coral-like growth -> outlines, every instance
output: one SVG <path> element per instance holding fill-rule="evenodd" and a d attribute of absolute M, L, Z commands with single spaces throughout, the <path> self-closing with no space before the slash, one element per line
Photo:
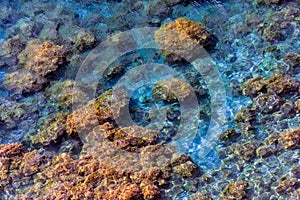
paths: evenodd
<path fill-rule="evenodd" d="M 66 134 L 66 121 L 67 113 L 59 113 L 54 116 L 49 118 L 42 122 L 43 123 L 39 126 L 37 135 L 32 136 L 31 139 L 33 145 L 39 145 L 46 146 L 50 144 L 52 142 L 56 142 L 65 132 Z"/>
<path fill-rule="evenodd" d="M 155 84 L 153 89 L 152 94 L 155 98 L 159 98 L 166 101 L 171 102 L 179 101 L 180 102 L 191 99 L 193 94 L 194 94 L 193 89 L 189 84 L 185 82 L 175 78 L 164 80 L 158 82 Z"/>
<path fill-rule="evenodd" d="M 9 91 L 16 94 L 23 94 L 35 92 L 39 91 L 46 85 L 48 81 L 44 78 L 34 73 L 32 73 L 24 69 L 22 69 L 15 72 L 6 75 L 3 81 L 2 86 Z"/>
<path fill-rule="evenodd" d="M 199 24 L 194 21 L 184 18 L 179 18 L 174 21 L 161 27 L 158 31 L 155 32 L 155 38 L 156 42 L 160 45 L 160 47 L 166 55 L 173 54 L 174 57 L 178 59 L 181 57 L 187 57 L 196 56 L 191 54 L 196 53 L 195 48 L 203 47 L 207 47 L 211 42 L 212 36 L 206 29 L 206 28 Z"/>
<path fill-rule="evenodd" d="M 247 191 L 248 183 L 244 181 L 239 181 L 235 182 L 228 184 L 222 193 L 220 197 L 220 200 L 239 200 L 246 199 L 247 197 Z"/>
<path fill-rule="evenodd" d="M 51 42 L 45 41 L 47 42 L 43 42 L 39 40 L 33 40 L 28 42 L 26 47 L 24 51 L 21 52 L 18 56 L 19 60 L 19 64 L 24 64 L 24 68 L 30 71 L 34 72 L 43 77 L 52 72 L 56 71 L 59 65 L 63 64 L 65 53 L 66 53 L 63 47 L 61 46 L 56 45 Z"/>

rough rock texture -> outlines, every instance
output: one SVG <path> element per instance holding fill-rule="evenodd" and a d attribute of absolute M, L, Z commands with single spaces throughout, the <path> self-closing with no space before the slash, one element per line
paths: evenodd
<path fill-rule="evenodd" d="M 166 101 L 171 102 L 175 102 L 177 101 L 182 102 L 182 101 L 191 99 L 194 94 L 194 91 L 192 87 L 187 83 L 183 81 L 178 79 L 173 78 L 171 79 L 163 80 L 158 82 L 155 84 L 153 89 L 152 94 L 155 98 L 159 98 Z"/>
<path fill-rule="evenodd" d="M 43 42 L 39 40 L 32 40 L 27 43 L 25 50 L 21 52 L 18 56 L 19 60 L 19 64 L 23 64 L 25 69 L 34 72 L 39 75 L 43 77 L 52 72 L 56 71 L 59 65 L 63 63 L 65 54 L 65 49 L 61 46 L 56 45 L 49 41 Z"/>
<path fill-rule="evenodd" d="M 23 118 L 27 116 L 27 114 L 28 110 L 26 105 L 19 103 L 11 101 L 6 100 L 0 97 L 0 126 L 4 126 L 5 129 L 9 129 L 13 128 L 17 126 L 19 121 Z"/>
<path fill-rule="evenodd" d="M 235 182 L 228 184 L 222 193 L 221 197 L 219 198 L 222 200 L 235 200 L 240 199 L 238 200 L 247 199 L 247 189 L 248 183 L 244 181 L 238 181 L 236 182 Z"/>
<path fill-rule="evenodd" d="M 33 145 L 39 145 L 46 146 L 53 142 L 54 143 L 58 141 L 62 135 L 66 133 L 66 121 L 67 113 L 59 113 L 54 116 L 47 119 L 40 124 L 38 130 L 37 135 L 35 135 L 31 137 L 31 141 Z"/>
<path fill-rule="evenodd" d="M 45 86 L 48 82 L 48 80 L 34 73 L 32 73 L 24 69 L 22 69 L 15 72 L 6 75 L 2 83 L 2 86 L 7 90 L 13 93 L 18 94 L 24 94 L 31 93 L 39 91 L 45 87 Z"/>
<path fill-rule="evenodd" d="M 127 99 L 127 95 L 123 89 L 117 88 L 116 89 L 107 91 L 97 98 L 88 102 L 85 106 L 76 110 L 70 115 L 68 116 L 67 125 L 67 131 L 69 135 L 80 133 L 84 134 L 89 132 L 96 126 L 102 123 L 113 120 L 119 118 L 122 114 L 123 110 L 127 105 L 128 100 Z"/>
<path fill-rule="evenodd" d="M 58 82 L 52 85 L 46 92 L 46 98 L 48 99 L 55 104 L 58 108 L 69 109 L 74 109 L 78 106 L 83 106 L 89 99 L 89 95 L 90 89 L 79 83 L 72 80 L 67 80 L 62 82 Z"/>
<path fill-rule="evenodd" d="M 179 18 L 175 20 L 175 21 L 165 25 L 155 32 L 155 40 L 159 45 L 161 49 L 166 55 L 173 54 L 174 57 L 178 59 L 183 58 L 189 58 L 192 56 L 196 56 L 200 52 L 198 52 L 201 47 L 205 47 L 209 45 L 211 41 L 211 34 L 206 30 L 204 26 L 186 18 Z"/>

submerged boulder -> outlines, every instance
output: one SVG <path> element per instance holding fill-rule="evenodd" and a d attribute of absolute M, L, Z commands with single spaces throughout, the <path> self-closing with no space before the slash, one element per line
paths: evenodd
<path fill-rule="evenodd" d="M 207 31 L 205 27 L 192 20 L 185 18 L 179 18 L 174 21 L 162 26 L 160 29 L 155 32 L 155 40 L 159 45 L 164 55 L 172 55 L 176 59 L 188 58 L 196 56 L 200 53 L 199 49 L 203 47 L 207 47 L 212 44 L 213 36 Z"/>
<path fill-rule="evenodd" d="M 19 64 L 23 64 L 25 69 L 34 72 L 43 77 L 52 72 L 56 71 L 59 65 L 63 64 L 65 54 L 66 52 L 63 47 L 64 46 L 60 46 L 56 45 L 49 41 L 43 42 L 39 40 L 32 40 L 27 43 L 25 50 L 21 52 L 18 56 L 19 60 Z"/>

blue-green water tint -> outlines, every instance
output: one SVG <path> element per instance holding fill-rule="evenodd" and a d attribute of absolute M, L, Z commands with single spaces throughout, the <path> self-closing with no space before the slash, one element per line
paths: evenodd
<path fill-rule="evenodd" d="M 209 52 L 211 57 L 220 73 L 226 89 L 227 103 L 226 113 L 228 120 L 222 129 L 237 127 L 233 117 L 240 109 L 252 103 L 251 99 L 242 95 L 239 89 L 240 85 L 252 77 L 262 76 L 268 78 L 274 74 L 287 73 L 286 64 L 282 59 L 289 52 L 298 53 L 300 48 L 299 30 L 294 30 L 289 27 L 285 30 L 283 40 L 276 41 L 272 44 L 266 41 L 257 30 L 244 22 L 249 18 L 248 14 L 255 14 L 262 17 L 261 25 L 270 23 L 262 21 L 286 6 L 285 4 L 268 6 L 253 6 L 253 0 L 197 1 L 175 5 L 170 12 L 161 17 L 156 16 L 152 18 L 146 13 L 138 11 L 138 7 L 132 8 L 134 4 L 126 4 L 127 1 L 106 1 L 82 0 L 73 1 L 67 0 L 38 1 L 32 12 L 29 8 L 24 10 L 32 1 L 4 1 L 0 8 L 10 4 L 19 12 L 7 18 L 1 14 L 1 20 L 9 22 L 4 25 L 1 21 L 0 36 L 0 42 L 7 37 L 11 37 L 18 34 L 19 28 L 14 26 L 18 19 L 35 20 L 35 14 L 48 13 L 44 20 L 54 21 L 62 16 L 65 21 L 58 22 L 57 30 L 63 26 L 69 26 L 69 20 L 74 27 L 70 27 L 69 33 L 77 32 L 75 27 L 87 29 L 95 35 L 99 43 L 106 39 L 108 35 L 136 27 L 153 26 L 158 27 L 179 17 L 185 16 L 202 24 L 219 39 L 214 51 Z M 210 102 L 210 94 L 207 90 L 201 76 L 197 74 L 189 63 L 182 62 L 170 65 L 193 84 L 196 78 L 203 88 L 195 88 L 199 91 L 197 96 L 200 107 L 200 114 L 198 135 L 194 137 L 187 153 L 192 156 L 194 162 L 200 166 L 209 169 L 216 169 L 222 164 L 216 151 L 211 151 L 205 159 L 198 158 L 197 153 L 201 147 L 200 139 L 205 137 L 209 127 L 211 107 Z M 112 88 L 125 73 L 140 65 L 147 63 L 155 63 L 168 65 L 158 51 L 150 49 L 141 49 L 124 55 L 112 64 L 109 72 L 100 79 L 98 95 L 102 94 L 105 90 Z M 179 102 L 171 103 L 152 99 L 152 93 L 153 85 L 148 85 L 136 89 L 130 100 L 130 113 L 133 119 L 138 125 L 145 126 L 150 125 L 149 112 L 153 107 L 162 108 L 167 108 L 170 116 L 181 116 Z M 8 92 L 0 88 L 0 96 L 16 102 L 39 102 L 38 109 L 39 116 L 28 122 L 24 120 L 22 125 L 13 130 L 8 130 L 6 135 L 22 132 L 13 142 L 21 142 L 27 132 L 35 133 L 36 129 L 22 131 L 28 124 L 45 118 L 54 113 L 53 108 L 49 109 L 49 101 L 43 100 L 44 90 L 34 95 L 22 96 L 9 96 Z M 283 128 L 297 127 L 299 119 L 295 118 L 280 121 L 276 126 L 260 125 L 255 132 L 256 139 L 263 139 L 275 130 L 283 130 Z M 165 121 L 166 125 L 160 134 L 159 142 L 171 142 L 179 122 L 171 119 Z M 57 81 L 75 77 L 66 73 L 67 67 L 59 69 L 56 74 L 50 77 L 51 81 Z M 0 85 L 6 73 L 13 71 L 15 66 L 10 66 L 0 70 Z M 55 42 L 67 41 L 71 36 L 65 37 L 61 35 Z M 221 191 L 225 183 L 221 183 L 219 188 L 210 188 L 210 191 Z M 186 199 L 187 193 L 178 194 L 178 199 Z M 300 73 L 296 72 L 293 76 L 300 80 Z M 68 63 L 69 68 L 75 69 L 79 67 Z M 43 7 L 44 3 L 53 3 L 49 6 Z M 90 50 L 86 50 L 82 56 L 86 56 Z M 249 174 L 243 174 L 242 178 L 249 177 Z M 267 49 L 273 49 L 277 49 L 266 53 Z M 287 172 L 285 168 L 277 171 Z M 225 181 L 237 180 L 236 177 Z M 270 158 L 268 162 L 275 165 Z M 236 169 L 233 176 L 239 173 Z M 223 146 L 218 143 L 216 147 Z M 243 141 L 250 139 L 245 137 Z M 140 1 L 146 3 L 151 1 Z M 36 38 L 25 38 L 28 40 Z M 234 168 L 234 164 L 229 166 Z M 258 166 L 256 170 L 261 170 Z"/>

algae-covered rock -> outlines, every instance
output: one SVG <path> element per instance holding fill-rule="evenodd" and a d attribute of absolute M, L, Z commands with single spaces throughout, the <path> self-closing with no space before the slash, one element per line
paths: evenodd
<path fill-rule="evenodd" d="M 284 56 L 283 61 L 289 65 L 290 67 L 296 69 L 294 68 L 299 68 L 300 66 L 300 54 L 296 53 L 288 52 L 290 53 L 287 53 L 285 57 Z"/>
<path fill-rule="evenodd" d="M 47 98 L 56 104 L 57 107 L 62 108 L 70 109 L 74 109 L 78 106 L 83 106 L 89 99 L 89 93 L 90 89 L 87 87 L 78 82 L 76 82 L 72 80 L 67 80 L 62 82 L 58 82 L 52 85 L 46 92 L 46 98 Z"/>
<path fill-rule="evenodd" d="M 276 4 L 280 4 L 284 1 L 282 0 L 254 0 L 254 4 L 261 5 L 269 5 Z"/>
<path fill-rule="evenodd" d="M 267 85 L 267 81 L 265 79 L 258 77 L 257 77 L 249 80 L 243 84 L 242 83 L 241 89 L 243 94 L 248 96 L 253 97 L 257 96 L 260 92 L 262 92 L 266 85 Z"/>
<path fill-rule="evenodd" d="M 4 128 L 9 129 L 13 128 L 17 126 L 19 121 L 25 117 L 28 110 L 27 106 L 21 103 L 19 103 L 11 101 L 6 100 L 2 98 L 0 98 L 0 126 L 4 126 Z"/>
<path fill-rule="evenodd" d="M 238 182 L 229 183 L 223 191 L 220 197 L 220 200 L 240 200 L 247 199 L 247 191 L 248 183 L 245 181 L 236 181 Z"/>
<path fill-rule="evenodd" d="M 235 155 L 236 154 L 241 160 L 250 161 L 254 158 L 255 158 L 256 154 L 256 150 L 258 146 L 258 144 L 248 141 L 250 142 L 241 142 L 234 145 L 230 147 Z"/>
<path fill-rule="evenodd" d="M 298 91 L 299 86 L 300 84 L 298 80 L 297 82 L 297 79 L 288 75 L 280 74 L 279 74 L 272 76 L 268 81 L 267 86 L 266 86 L 269 93 L 271 93 L 279 95 L 293 91 Z"/>
<path fill-rule="evenodd" d="M 187 57 L 194 56 L 193 53 L 198 55 L 199 47 L 206 47 L 210 45 L 212 41 L 212 35 L 208 32 L 204 26 L 186 18 L 179 18 L 172 22 L 163 26 L 155 32 L 155 40 L 159 45 L 161 49 L 165 55 L 172 55 L 175 59 L 175 60 Z"/>
<path fill-rule="evenodd" d="M 49 118 L 44 121 L 39 125 L 37 135 L 35 135 L 31 137 L 31 141 L 33 145 L 37 145 L 46 146 L 50 144 L 50 143 L 54 143 L 58 141 L 66 132 L 66 123 L 67 113 L 59 113 L 54 116 Z"/>
<path fill-rule="evenodd" d="M 240 137 L 241 134 L 240 133 L 235 130 L 237 129 L 232 128 L 230 129 L 228 129 L 219 135 L 219 140 L 220 140 L 226 144 L 227 145 L 236 141 L 238 137 Z"/>
<path fill-rule="evenodd" d="M 24 37 L 20 35 L 16 35 L 4 41 L 1 45 L 0 51 L 0 55 L 2 59 L 8 59 L 10 65 L 15 65 L 17 62 L 17 55 L 24 49 L 26 45 L 26 41 Z"/>
<path fill-rule="evenodd" d="M 23 64 L 25 69 L 34 72 L 39 75 L 43 77 L 52 72 L 56 71 L 59 65 L 60 65 L 64 62 L 64 58 L 66 53 L 65 49 L 61 46 L 56 45 L 49 41 L 43 42 L 39 40 L 32 40 L 27 43 L 25 50 L 21 52 L 18 56 L 19 60 L 19 64 Z"/>
<path fill-rule="evenodd" d="M 254 109 L 263 113 L 272 113 L 279 110 L 282 103 L 283 102 L 281 98 L 275 94 L 274 95 L 268 94 L 261 94 L 254 99 L 253 107 Z"/>
<path fill-rule="evenodd" d="M 299 113 L 300 111 L 300 99 L 299 99 L 295 101 L 294 104 L 294 110 L 297 112 L 295 113 Z"/>
<path fill-rule="evenodd" d="M 197 193 L 190 196 L 190 199 L 193 200 L 213 200 L 210 196 L 206 194 L 202 194 L 201 192 L 197 192 Z"/>
<path fill-rule="evenodd" d="M 256 149 L 256 155 L 257 157 L 266 158 L 272 155 L 273 153 L 272 149 L 266 145 L 263 145 Z"/>
<path fill-rule="evenodd" d="M 24 94 L 31 93 L 39 91 L 45 87 L 45 86 L 48 82 L 48 80 L 34 73 L 32 73 L 24 69 L 20 69 L 22 70 L 17 70 L 17 71 L 6 75 L 3 80 L 2 85 L 5 89 L 13 93 L 18 94 Z"/>
<path fill-rule="evenodd" d="M 154 143 L 158 136 L 158 132 L 154 131 L 137 126 L 129 126 L 131 127 L 126 127 L 122 128 L 115 133 L 114 136 L 114 141 L 116 145 L 117 146 L 123 148 L 137 147 L 146 146 Z"/>
<path fill-rule="evenodd" d="M 175 101 L 183 102 L 181 101 L 192 99 L 194 92 L 193 88 L 187 83 L 178 79 L 174 78 L 170 79 L 164 80 L 158 82 L 155 84 L 153 89 L 152 94 L 154 98 L 158 98 L 169 102 L 177 102 Z"/>
<path fill-rule="evenodd" d="M 198 167 L 192 162 L 191 161 L 187 161 L 187 162 L 181 164 L 174 167 L 173 168 L 174 173 L 179 175 L 184 178 L 191 177 Z"/>
<path fill-rule="evenodd" d="M 107 91 L 97 98 L 88 102 L 85 106 L 76 110 L 70 115 L 68 116 L 67 123 L 67 133 L 71 135 L 79 133 L 87 133 L 91 131 L 95 127 L 100 124 L 111 121 L 119 118 L 123 114 L 124 110 L 128 104 L 128 99 L 127 94 L 124 89 L 119 88 L 115 88 L 117 89 Z"/>
<path fill-rule="evenodd" d="M 280 145 L 281 145 L 286 149 L 290 149 L 299 147 L 300 143 L 300 130 L 298 129 L 295 130 L 287 131 L 280 134 L 278 141 Z"/>
<path fill-rule="evenodd" d="M 295 178 L 289 178 L 283 177 L 282 179 L 281 177 L 280 183 L 276 188 L 276 192 L 281 195 L 292 193 L 294 191 L 299 188 L 300 182 Z"/>
<path fill-rule="evenodd" d="M 90 32 L 83 30 L 79 30 L 81 31 L 78 31 L 75 41 L 75 42 L 74 46 L 75 50 L 81 51 L 85 49 L 93 46 L 96 40 L 95 39 L 94 35 Z"/>

